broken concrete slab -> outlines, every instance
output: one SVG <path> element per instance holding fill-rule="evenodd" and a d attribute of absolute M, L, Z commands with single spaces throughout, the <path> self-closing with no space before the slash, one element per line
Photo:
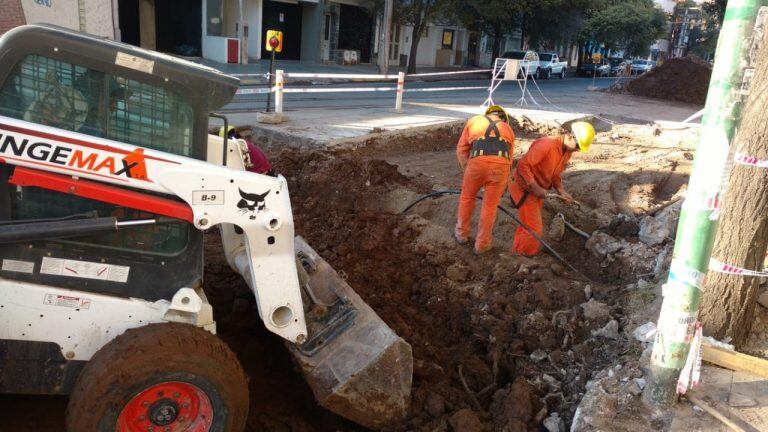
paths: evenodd
<path fill-rule="evenodd" d="M 610 317 L 610 310 L 609 306 L 604 303 L 596 301 L 597 300 L 591 299 L 588 302 L 581 304 L 584 313 L 584 317 L 588 320 L 593 321 L 598 321 L 606 319 Z"/>
<path fill-rule="evenodd" d="M 600 231 L 595 231 L 585 244 L 586 249 L 593 253 L 597 257 L 604 257 L 609 254 L 617 252 L 624 247 L 620 241 L 609 235 Z"/>
<path fill-rule="evenodd" d="M 633 332 L 633 337 L 637 340 L 644 343 L 648 343 L 653 342 L 657 329 L 655 323 L 651 322 L 648 322 L 636 328 Z"/>
<path fill-rule="evenodd" d="M 603 327 L 597 330 L 591 332 L 592 336 L 597 337 L 602 337 L 614 340 L 618 339 L 619 335 L 618 331 L 619 325 L 616 320 L 611 320 Z"/>

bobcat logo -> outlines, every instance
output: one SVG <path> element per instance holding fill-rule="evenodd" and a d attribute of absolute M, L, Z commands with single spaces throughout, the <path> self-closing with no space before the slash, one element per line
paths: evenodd
<path fill-rule="evenodd" d="M 269 190 L 262 194 L 247 193 L 239 189 L 239 192 L 242 199 L 237 204 L 240 214 L 250 214 L 249 218 L 252 220 L 256 219 L 256 214 L 266 209 L 265 197 L 269 194 L 270 190 Z"/>

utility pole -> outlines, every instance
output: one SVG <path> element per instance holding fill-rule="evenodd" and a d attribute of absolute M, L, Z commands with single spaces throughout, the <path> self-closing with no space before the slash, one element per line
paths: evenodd
<path fill-rule="evenodd" d="M 651 357 L 649 382 L 644 391 L 644 400 L 661 409 L 673 405 L 677 399 L 676 384 L 687 358 L 698 315 L 700 299 L 716 233 L 719 208 L 724 196 L 723 177 L 728 174 L 727 165 L 731 143 L 740 120 L 745 98 L 741 91 L 745 69 L 748 64 L 751 37 L 759 7 L 768 4 L 768 0 L 728 0 L 703 116 L 700 136 L 686 198 L 682 206 L 669 275 L 663 290 L 664 298 L 657 326 L 658 330 Z"/>
<path fill-rule="evenodd" d="M 382 28 L 380 32 L 379 49 L 378 56 L 379 74 L 386 75 L 388 72 L 390 37 L 392 24 L 393 4 L 393 0 L 385 0 L 382 23 Z"/>

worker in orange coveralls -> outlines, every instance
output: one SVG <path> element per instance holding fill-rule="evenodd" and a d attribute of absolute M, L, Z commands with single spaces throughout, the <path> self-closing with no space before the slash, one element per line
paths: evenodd
<path fill-rule="evenodd" d="M 481 254 L 491 249 L 492 231 L 496 216 L 498 205 L 506 187 L 509 176 L 515 136 L 508 122 L 508 115 L 502 107 L 495 105 L 488 108 L 485 115 L 479 115 L 469 119 L 458 142 L 456 151 L 458 163 L 464 172 L 462 187 L 458 209 L 458 218 L 454 234 L 455 240 L 460 244 L 466 244 L 469 239 L 470 225 L 476 201 L 476 196 L 480 189 L 484 189 L 481 212 L 474 248 L 475 254 Z"/>
<path fill-rule="evenodd" d="M 525 155 L 520 159 L 514 172 L 509 187 L 513 205 L 517 209 L 520 220 L 539 236 L 542 236 L 543 226 L 541 211 L 543 201 L 549 190 L 553 188 L 567 203 L 573 202 L 573 198 L 563 187 L 561 175 L 575 150 L 587 152 L 595 136 L 594 126 L 586 122 L 575 122 L 571 125 L 570 132 L 557 136 L 544 137 L 533 142 Z M 529 256 L 536 255 L 540 249 L 540 243 L 521 226 L 516 229 L 512 250 L 513 253 Z"/>

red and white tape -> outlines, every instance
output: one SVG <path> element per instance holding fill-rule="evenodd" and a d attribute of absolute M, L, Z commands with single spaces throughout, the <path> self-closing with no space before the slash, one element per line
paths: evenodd
<path fill-rule="evenodd" d="M 677 382 L 677 393 L 683 395 L 690 389 L 697 387 L 700 381 L 701 361 L 702 324 L 697 321 L 695 325 L 695 330 L 694 335 L 686 362 Z"/>
<path fill-rule="evenodd" d="M 712 257 L 710 260 L 709 270 L 716 272 L 729 274 L 745 276 L 762 277 L 768 277 L 768 271 L 758 271 L 746 269 L 738 267 L 723 263 L 718 260 Z"/>
<path fill-rule="evenodd" d="M 734 162 L 738 163 L 738 164 L 756 167 L 764 168 L 768 168 L 768 160 L 761 159 L 741 153 L 737 152 L 734 157 Z"/>

